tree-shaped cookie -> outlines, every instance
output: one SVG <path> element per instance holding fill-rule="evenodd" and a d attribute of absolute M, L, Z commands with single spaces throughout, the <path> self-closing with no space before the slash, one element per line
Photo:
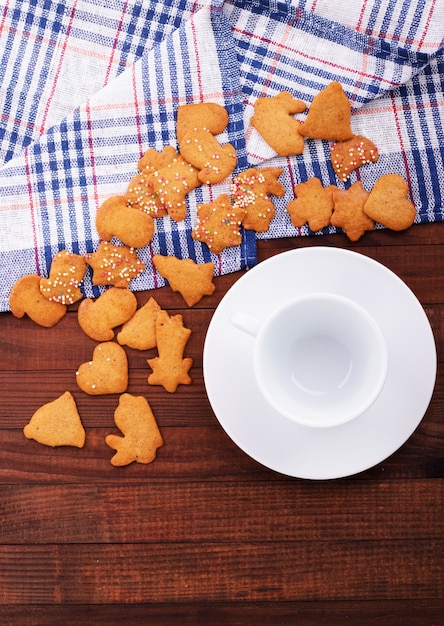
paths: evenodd
<path fill-rule="evenodd" d="M 159 430 L 155 417 L 149 404 L 145 397 L 123 393 L 120 398 L 118 406 L 114 414 L 114 420 L 124 437 L 112 434 L 107 435 L 105 441 L 116 453 L 111 459 L 111 465 L 116 466 L 124 466 L 134 462 L 145 464 L 151 463 L 156 457 L 157 449 L 163 445 L 163 439 Z"/>
<path fill-rule="evenodd" d="M 308 222 L 309 228 L 315 232 L 330 225 L 330 220 L 333 210 L 333 192 L 338 188 L 333 185 L 323 187 L 321 180 L 313 176 L 305 182 L 296 185 L 294 189 L 295 199 L 289 202 L 287 206 L 287 210 L 290 216 L 292 224 L 296 227 L 301 227 Z"/>
<path fill-rule="evenodd" d="M 197 263 L 191 259 L 180 259 L 174 256 L 166 256 L 157 254 L 152 257 L 153 264 L 157 269 L 161 276 L 166 279 L 173 290 L 180 293 L 189 307 L 200 301 L 204 295 L 210 295 L 215 291 L 215 286 L 213 282 L 214 270 L 214 265 L 212 262 L 204 263 Z"/>
<path fill-rule="evenodd" d="M 161 310 L 158 315 L 156 321 L 156 336 L 157 340 L 158 356 L 147 361 L 152 370 L 147 382 L 151 385 L 162 385 L 169 393 L 174 393 L 180 384 L 189 385 L 192 381 L 188 373 L 193 363 L 193 358 L 183 358 L 184 351 L 189 338 L 191 334 L 191 330 L 183 326 L 183 320 L 181 314 L 170 316 L 166 311 Z"/>

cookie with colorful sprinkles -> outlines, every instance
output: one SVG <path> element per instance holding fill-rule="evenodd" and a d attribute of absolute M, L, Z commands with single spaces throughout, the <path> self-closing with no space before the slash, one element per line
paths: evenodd
<path fill-rule="evenodd" d="M 90 265 L 93 271 L 92 281 L 94 285 L 127 288 L 130 282 L 144 271 L 145 265 L 137 256 L 135 249 L 127 246 L 123 246 L 115 245 L 107 241 L 102 241 L 99 246 L 96 252 L 85 255 L 86 262 Z"/>
<path fill-rule="evenodd" d="M 206 129 L 193 129 L 184 135 L 179 145 L 181 155 L 191 164 L 199 170 L 198 175 L 199 180 L 204 184 L 215 184 L 221 182 L 231 175 L 236 166 L 237 160 L 237 152 L 232 144 L 221 145 L 217 139 Z"/>
<path fill-rule="evenodd" d="M 269 196 L 273 195 L 281 197 L 285 194 L 285 189 L 278 179 L 283 172 L 283 168 L 265 168 L 261 169 L 249 168 L 236 176 L 233 180 L 231 187 L 231 192 L 234 208 L 244 208 L 246 212 L 242 220 L 243 227 L 248 230 L 254 230 L 258 232 L 266 232 L 275 213 L 275 208 Z"/>
<path fill-rule="evenodd" d="M 335 173 L 342 182 L 345 182 L 352 172 L 364 165 L 377 162 L 379 156 L 378 149 L 374 143 L 363 135 L 355 135 L 350 139 L 345 141 L 332 143 L 330 146 L 330 155 L 331 163 Z"/>
<path fill-rule="evenodd" d="M 241 227 L 242 221 L 247 212 L 245 207 L 237 206 L 232 206 L 229 194 L 222 194 L 213 202 L 199 205 L 197 210 L 198 220 L 196 225 L 191 234 L 193 239 L 205 243 L 213 253 L 217 254 L 221 253 L 224 248 L 239 245 L 242 240 Z"/>
<path fill-rule="evenodd" d="M 154 217 L 168 216 L 175 221 L 181 221 L 185 219 L 187 212 L 186 195 L 202 184 L 198 176 L 199 170 L 194 167 L 179 154 L 171 162 L 154 171 L 147 174 L 143 182 L 144 195 L 142 199 L 139 192 L 138 200 L 139 206 Z M 130 186 L 126 195 L 130 192 Z"/>
<path fill-rule="evenodd" d="M 168 215 L 167 208 L 159 202 L 159 197 L 155 194 L 155 190 L 152 183 L 151 174 L 171 164 L 177 157 L 177 150 L 172 146 L 167 146 L 160 152 L 153 149 L 147 149 L 138 162 L 139 173 L 132 178 L 125 192 L 125 198 L 129 207 L 136 208 L 148 214 L 153 218 L 160 218 Z"/>
<path fill-rule="evenodd" d="M 83 298 L 83 295 L 79 287 L 84 277 L 86 270 L 86 262 L 84 257 L 66 250 L 62 250 L 53 257 L 48 278 L 42 278 L 40 281 L 40 290 L 43 296 L 49 300 L 66 305 L 72 304 Z"/>

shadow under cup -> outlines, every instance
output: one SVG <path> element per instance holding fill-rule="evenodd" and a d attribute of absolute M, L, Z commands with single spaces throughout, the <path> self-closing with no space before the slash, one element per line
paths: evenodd
<path fill-rule="evenodd" d="M 353 419 L 368 409 L 378 396 L 385 381 L 387 369 L 387 352 L 385 342 L 379 327 L 369 313 L 359 305 L 346 298 L 332 294 L 319 293 L 305 296 L 292 301 L 281 308 L 255 330 L 254 370 L 259 387 L 268 403 L 286 418 L 306 426 L 317 427 L 337 426 Z"/>

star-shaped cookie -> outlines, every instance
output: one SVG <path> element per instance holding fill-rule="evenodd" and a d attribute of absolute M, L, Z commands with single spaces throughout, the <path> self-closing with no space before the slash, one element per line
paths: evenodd
<path fill-rule="evenodd" d="M 330 220 L 333 210 L 333 193 L 337 188 L 334 184 L 324 187 L 320 179 L 316 177 L 312 177 L 305 182 L 297 184 L 294 189 L 295 199 L 287 204 L 287 210 L 290 216 L 292 224 L 296 227 L 301 227 L 308 222 L 309 228 L 314 232 L 318 231 L 326 227 L 330 224 Z"/>
<path fill-rule="evenodd" d="M 363 208 L 369 194 L 364 188 L 361 181 L 357 181 L 348 189 L 335 191 L 333 195 L 334 205 L 334 211 L 331 218 L 331 225 L 342 228 L 351 241 L 356 241 L 363 235 L 365 231 L 374 230 L 375 222 L 364 213 Z"/>

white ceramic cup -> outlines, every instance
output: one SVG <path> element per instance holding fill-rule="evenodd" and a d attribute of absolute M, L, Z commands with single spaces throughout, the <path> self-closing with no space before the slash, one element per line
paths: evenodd
<path fill-rule="evenodd" d="M 254 372 L 259 389 L 268 403 L 283 416 L 302 425 L 312 427 L 331 427 L 343 424 L 359 416 L 369 408 L 379 395 L 384 384 L 387 370 L 387 349 L 382 333 L 374 319 L 363 307 L 344 297 L 327 293 L 314 293 L 292 300 L 276 311 L 263 323 L 240 311 L 235 311 L 230 320 L 239 329 L 250 334 L 254 343 Z"/>

